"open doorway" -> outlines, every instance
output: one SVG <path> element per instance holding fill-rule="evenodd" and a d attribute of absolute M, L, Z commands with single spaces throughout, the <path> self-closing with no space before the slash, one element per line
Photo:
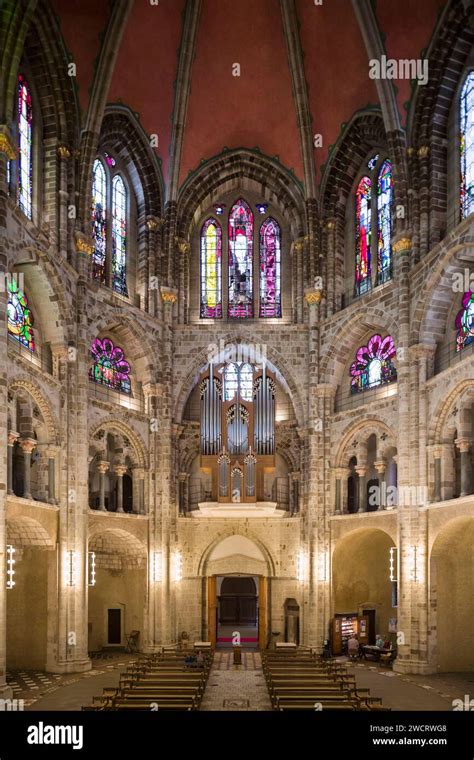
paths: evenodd
<path fill-rule="evenodd" d="M 240 635 L 240 646 L 247 648 L 254 648 L 258 646 L 259 636 L 258 592 L 259 582 L 258 576 L 218 576 L 216 580 L 217 604 L 217 647 L 232 647 L 238 638 L 236 634 Z"/>

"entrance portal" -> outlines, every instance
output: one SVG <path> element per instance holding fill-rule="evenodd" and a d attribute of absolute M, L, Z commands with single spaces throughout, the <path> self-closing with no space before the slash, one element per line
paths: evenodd
<path fill-rule="evenodd" d="M 248 576 L 218 576 L 216 580 L 217 602 L 217 646 L 222 647 L 231 647 L 239 642 L 242 647 L 258 647 L 258 577 Z"/>

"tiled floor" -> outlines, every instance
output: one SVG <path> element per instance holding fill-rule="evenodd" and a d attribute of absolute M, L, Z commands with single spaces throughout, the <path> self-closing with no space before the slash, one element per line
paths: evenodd
<path fill-rule="evenodd" d="M 261 711 L 272 710 L 261 665 L 261 655 L 256 651 L 248 652 L 242 651 L 242 665 L 233 665 L 233 651 L 217 651 L 214 660 L 203 700 L 200 709 L 206 711 Z"/>

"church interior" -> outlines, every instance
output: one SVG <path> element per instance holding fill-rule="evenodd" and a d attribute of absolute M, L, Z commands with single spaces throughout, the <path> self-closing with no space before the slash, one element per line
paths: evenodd
<path fill-rule="evenodd" d="M 462 710 L 474 673 L 474 10 L 471 0 L 89 0 L 2 0 L 0 16 L 0 702 L 22 699 L 26 710 L 315 710 Z"/>

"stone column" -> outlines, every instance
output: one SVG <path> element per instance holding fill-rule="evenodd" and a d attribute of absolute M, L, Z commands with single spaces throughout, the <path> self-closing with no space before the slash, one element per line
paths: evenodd
<path fill-rule="evenodd" d="M 378 474 L 380 499 L 377 507 L 377 511 L 385 509 L 387 507 L 386 498 L 386 484 L 385 479 L 386 467 L 386 463 L 384 459 L 381 459 L 374 462 L 374 466 Z"/>
<path fill-rule="evenodd" d="M 32 499 L 31 488 L 31 455 L 36 445 L 36 440 L 29 438 L 21 439 L 20 437 L 19 443 L 23 451 L 24 461 L 24 489 L 23 498 L 28 499 Z"/>
<path fill-rule="evenodd" d="M 344 510 L 343 503 L 344 480 L 347 471 L 346 468 L 340 467 L 334 468 L 335 486 L 335 514 L 341 514 Z"/>
<path fill-rule="evenodd" d="M 71 152 L 65 145 L 61 145 L 57 148 L 59 160 L 59 187 L 58 191 L 59 209 L 59 222 L 58 226 L 59 234 L 59 251 L 67 261 L 68 235 L 68 205 L 69 201 L 68 186 L 68 162 L 71 157 Z"/>
<path fill-rule="evenodd" d="M 434 472 L 434 494 L 433 496 L 434 502 L 440 502 L 442 497 L 441 496 L 441 468 L 442 450 L 441 446 L 433 446 Z"/>
<path fill-rule="evenodd" d="M 105 475 L 108 470 L 110 466 L 108 461 L 102 460 L 97 462 L 97 469 L 99 473 L 99 511 L 106 511 L 105 502 Z"/>
<path fill-rule="evenodd" d="M 470 449 L 471 447 L 471 443 L 470 439 L 466 437 L 455 439 L 455 443 L 460 452 L 461 458 L 461 489 L 460 496 L 470 495 L 472 490 L 472 478 L 471 455 Z"/>
<path fill-rule="evenodd" d="M 139 514 L 141 515 L 145 514 L 145 472 L 144 468 L 136 467 L 133 471 L 134 476 L 138 482 L 137 488 L 138 498 L 138 503 L 133 502 L 133 513 Z"/>
<path fill-rule="evenodd" d="M 48 446 L 46 453 L 48 461 L 48 503 L 53 504 L 57 504 L 56 493 L 56 466 L 55 468 L 56 459 L 59 449 L 57 446 Z"/>
<path fill-rule="evenodd" d="M 7 493 L 10 495 L 14 494 L 13 487 L 13 448 L 16 442 L 19 437 L 19 433 L 15 431 L 9 431 L 7 440 L 8 472 L 8 486 Z"/>
<path fill-rule="evenodd" d="M 116 511 L 119 513 L 124 513 L 123 504 L 123 475 L 127 472 L 127 467 L 122 464 L 118 464 L 114 466 L 114 472 L 117 477 L 117 507 Z"/>
<path fill-rule="evenodd" d="M 358 512 L 367 512 L 367 467 L 365 466 L 358 466 L 354 468 L 358 476 L 358 495 L 359 497 Z"/>

